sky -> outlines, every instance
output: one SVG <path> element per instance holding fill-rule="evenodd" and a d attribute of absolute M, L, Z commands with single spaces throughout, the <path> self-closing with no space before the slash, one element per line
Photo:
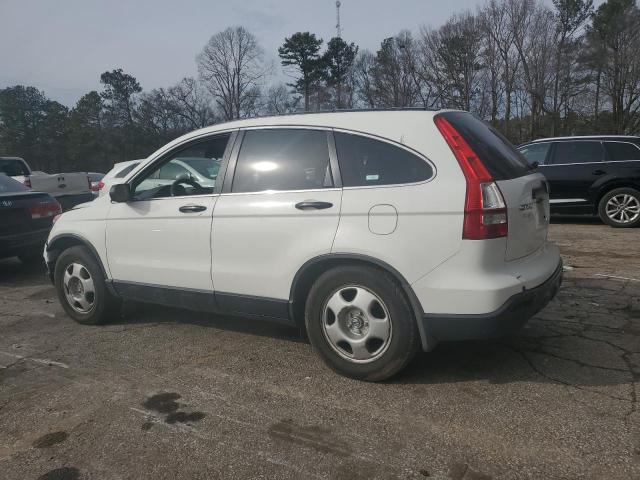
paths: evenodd
<path fill-rule="evenodd" d="M 101 89 L 99 77 L 102 72 L 119 68 L 136 77 L 145 90 L 173 85 L 186 76 L 197 76 L 195 58 L 212 35 L 230 26 L 242 25 L 255 35 L 275 67 L 276 79 L 282 74 L 277 55 L 277 49 L 286 37 L 297 31 L 311 31 L 326 41 L 335 35 L 335 0 L 224 0 L 0 0 L 0 88 L 18 84 L 31 85 L 43 90 L 48 97 L 71 107 L 85 92 Z M 453 13 L 475 8 L 483 0 L 342 0 L 340 9 L 343 38 L 360 46 L 375 51 L 383 38 L 394 35 L 404 28 L 416 32 L 423 25 L 437 26 L 445 22 Z"/>

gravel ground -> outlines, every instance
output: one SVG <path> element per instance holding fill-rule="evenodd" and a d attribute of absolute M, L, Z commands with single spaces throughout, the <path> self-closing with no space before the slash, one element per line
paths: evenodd
<path fill-rule="evenodd" d="M 102 327 L 79 326 L 64 315 L 53 289 L 38 269 L 26 268 L 16 260 L 0 260 L 0 477 L 4 479 L 317 478 L 355 479 L 384 478 L 477 480 L 523 478 L 640 478 L 640 414 L 638 404 L 640 373 L 640 230 L 615 230 L 595 222 L 575 221 L 552 224 L 550 235 L 561 247 L 568 270 L 559 296 L 532 320 L 519 336 L 497 341 L 442 344 L 433 352 L 420 355 L 405 372 L 389 383 L 370 384 L 339 377 L 326 369 L 295 330 L 248 320 L 131 304 L 117 321 Z"/>

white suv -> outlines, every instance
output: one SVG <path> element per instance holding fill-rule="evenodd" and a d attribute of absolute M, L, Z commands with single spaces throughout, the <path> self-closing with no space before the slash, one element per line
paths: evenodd
<path fill-rule="evenodd" d="M 107 322 L 122 298 L 215 312 L 247 315 L 304 327 L 314 348 L 329 366 L 340 373 L 360 379 L 382 380 L 401 370 L 420 348 L 428 352 L 440 341 L 493 337 L 515 330 L 550 301 L 560 286 L 562 270 L 558 248 L 547 240 L 549 208 L 547 183 L 500 134 L 468 113 L 457 111 L 394 110 L 307 114 L 250 119 L 216 125 L 185 135 L 157 151 L 111 188 L 110 195 L 62 214 L 50 234 L 44 256 L 65 312 L 82 324 Z M 150 182 L 164 166 L 182 158 L 200 158 L 216 172 L 215 181 L 205 186 L 191 177 L 179 177 L 169 185 Z"/>

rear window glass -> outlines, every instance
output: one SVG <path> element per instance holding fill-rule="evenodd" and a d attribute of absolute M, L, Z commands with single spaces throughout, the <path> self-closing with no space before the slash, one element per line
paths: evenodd
<path fill-rule="evenodd" d="M 342 133 L 335 133 L 335 142 L 342 180 L 345 187 L 376 185 L 389 185 L 420 182 L 429 179 L 433 173 L 431 166 L 423 159 L 402 148 L 381 141 L 358 135 Z"/>
<path fill-rule="evenodd" d="M 23 161 L 15 159 L 0 159 L 0 172 L 4 173 L 9 176 L 29 176 L 29 171 Z"/>
<path fill-rule="evenodd" d="M 11 193 L 27 191 L 28 189 L 21 183 L 9 177 L 4 174 L 0 173 L 0 193 Z"/>
<path fill-rule="evenodd" d="M 640 149 L 635 145 L 631 143 L 621 142 L 605 142 L 605 147 L 609 156 L 609 159 L 613 161 L 640 160 Z"/>
<path fill-rule="evenodd" d="M 479 157 L 489 172 L 495 180 L 505 180 L 526 175 L 530 172 L 531 167 L 526 160 L 505 137 L 492 127 L 467 112 L 448 112 L 442 114 L 461 135 Z"/>

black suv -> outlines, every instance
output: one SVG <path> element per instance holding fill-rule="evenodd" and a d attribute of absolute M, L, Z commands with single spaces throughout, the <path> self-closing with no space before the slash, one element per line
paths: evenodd
<path fill-rule="evenodd" d="M 614 227 L 634 227 L 640 225 L 640 137 L 630 136 L 584 136 L 541 139 L 517 147 L 530 164 L 538 164 L 540 172 L 545 175 L 550 185 L 550 200 L 552 213 L 582 214 L 597 214 L 606 223 Z"/>

